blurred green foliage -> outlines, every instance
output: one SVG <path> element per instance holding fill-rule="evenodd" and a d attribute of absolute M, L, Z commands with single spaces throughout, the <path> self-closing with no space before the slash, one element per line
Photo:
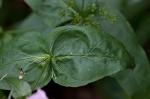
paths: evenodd
<path fill-rule="evenodd" d="M 7 99 L 7 95 L 6 97 L 4 93 L 1 89 L 0 92 L 0 99 Z"/>

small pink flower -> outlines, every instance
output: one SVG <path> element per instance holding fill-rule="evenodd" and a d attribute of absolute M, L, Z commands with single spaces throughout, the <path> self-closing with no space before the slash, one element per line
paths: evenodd
<path fill-rule="evenodd" d="M 47 95 L 46 94 L 43 90 L 39 89 L 38 88 L 37 92 L 26 98 L 29 99 L 48 99 Z"/>

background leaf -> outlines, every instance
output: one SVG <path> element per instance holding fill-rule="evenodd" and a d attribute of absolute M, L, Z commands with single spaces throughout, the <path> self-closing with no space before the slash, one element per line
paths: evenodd
<path fill-rule="evenodd" d="M 62 24 L 65 22 L 70 20 L 72 18 L 67 16 L 63 18 L 60 14 L 61 14 L 61 11 L 65 10 L 69 11 L 65 8 L 67 7 L 66 3 L 62 0 L 44 0 L 46 1 L 40 0 L 25 0 L 25 1 L 32 9 L 40 18 L 41 16 L 41 18 L 48 27 L 53 28 Z"/>
<path fill-rule="evenodd" d="M 149 97 L 150 86 L 149 82 L 150 76 L 150 72 L 149 63 L 144 51 L 143 50 L 140 45 L 139 45 L 135 35 L 133 31 L 128 23 L 123 17 L 120 13 L 120 12 L 116 10 L 116 15 L 117 19 L 115 23 L 112 25 L 109 23 L 105 21 L 101 21 L 101 25 L 100 29 L 105 32 L 107 32 L 109 33 L 121 41 L 125 46 L 134 59 L 136 64 L 136 66 L 133 71 L 127 70 L 129 71 L 125 71 L 118 73 L 116 77 L 118 81 L 121 85 L 126 91 L 129 95 L 131 95 L 133 99 L 140 99 L 143 97 L 145 97 L 145 99 L 149 99 L 150 95 Z"/>
<path fill-rule="evenodd" d="M 33 86 L 42 69 L 45 62 L 44 56 L 46 52 L 43 51 L 45 50 L 41 48 L 46 44 L 44 40 L 46 38 L 37 32 L 29 32 L 19 37 L 14 41 L 10 44 L 10 43 L 4 47 L 1 51 L 0 61 L 0 65 L 1 71 L 0 69 L 0 74 L 3 79 L 0 82 L 2 90 L 3 89 L 10 89 L 5 81 L 5 78 L 11 77 L 12 78 L 18 78 L 20 74 L 21 71 L 18 70 L 18 68 L 22 68 L 22 70 L 26 73 L 24 74 L 23 75 L 23 79 L 28 82 Z M 50 80 L 51 76 L 50 71 L 48 66 L 47 68 L 43 73 L 42 77 L 41 78 L 38 82 L 38 87 L 42 87 L 46 85 Z M 42 38 L 43 37 L 45 38 Z"/>
<path fill-rule="evenodd" d="M 34 13 L 31 13 L 30 15 L 21 22 L 17 24 L 15 28 L 18 29 L 19 32 L 19 30 L 24 33 L 25 32 L 34 31 L 38 31 L 44 33 L 46 33 L 50 31 L 48 26 L 41 20 L 41 18 Z"/>
<path fill-rule="evenodd" d="M 25 82 L 22 80 L 21 80 L 14 78 L 7 78 L 6 80 L 11 89 L 13 97 L 16 99 L 16 98 L 20 98 L 21 97 L 30 95 L 32 91 L 31 92 L 31 88 L 30 85 L 26 82 Z"/>

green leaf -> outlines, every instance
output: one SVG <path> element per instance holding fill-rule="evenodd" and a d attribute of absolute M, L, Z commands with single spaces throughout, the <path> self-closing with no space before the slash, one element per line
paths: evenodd
<path fill-rule="evenodd" d="M 134 99 L 141 99 L 144 97 L 145 99 L 149 99 L 150 97 L 149 93 L 150 91 L 150 73 L 149 62 L 144 51 L 143 50 L 140 45 L 139 45 L 135 35 L 131 27 L 128 22 L 127 22 L 119 11 L 119 9 L 117 9 L 110 3 L 114 1 L 103 1 L 103 6 L 107 8 L 107 9 L 111 9 L 116 15 L 116 21 L 112 24 L 109 22 L 105 20 L 101 20 L 101 18 L 99 17 L 94 17 L 90 20 L 100 23 L 98 29 L 104 32 L 106 32 L 115 37 L 123 43 L 126 49 L 127 49 L 134 59 L 136 64 L 136 66 L 132 72 L 131 70 L 119 72 L 116 76 L 116 78 L 120 84 L 129 95 Z"/>
<path fill-rule="evenodd" d="M 121 85 L 128 94 L 134 98 L 132 99 L 141 99 L 144 97 L 145 99 L 149 99 L 150 98 L 149 94 L 150 90 L 150 73 L 149 62 L 144 51 L 143 50 L 140 45 L 139 45 L 135 35 L 130 25 L 129 24 L 120 13 L 121 12 L 116 11 L 116 17 L 117 21 L 112 24 L 104 20 L 105 21 L 101 21 L 100 28 L 99 28 L 101 31 L 110 33 L 111 35 L 115 37 L 123 43 L 125 47 L 129 52 L 134 59 L 134 60 L 136 64 L 136 68 L 135 66 L 134 71 L 129 71 L 131 70 L 121 72 L 117 74 L 116 78 Z M 97 20 L 98 21 L 101 19 Z"/>
<path fill-rule="evenodd" d="M 33 32 L 27 33 L 23 35 L 17 39 L 1 51 L 0 56 L 0 76 L 4 78 L 0 81 L 1 89 L 9 89 L 4 81 L 7 77 L 19 78 L 21 71 L 17 71 L 16 67 L 20 66 L 22 68 L 22 72 L 24 71 L 23 75 L 23 79 L 31 84 L 32 88 L 33 89 L 45 86 L 48 82 L 52 79 L 57 83 L 64 86 L 68 86 L 75 87 L 82 86 L 95 81 L 104 77 L 109 76 L 116 73 L 121 70 L 125 69 L 128 67 L 130 68 L 134 66 L 134 63 L 131 57 L 124 47 L 122 43 L 121 43 L 116 39 L 108 34 L 89 27 L 73 26 L 68 26 L 64 27 L 60 27 L 53 30 L 47 35 L 42 34 L 37 32 Z"/>
<path fill-rule="evenodd" d="M 116 10 L 121 10 L 127 2 L 128 1 L 134 1 L 132 0 L 105 0 L 107 1 L 99 0 L 101 1 L 104 6 L 105 4 L 106 9 L 107 8 L 113 9 L 112 8 Z"/>
<path fill-rule="evenodd" d="M 69 26 L 65 28 L 58 28 L 51 32 L 50 37 L 54 38 L 53 46 L 51 51 L 53 56 L 54 54 L 54 58 L 52 58 L 52 64 L 54 64 L 53 69 L 54 73 L 53 78 L 54 81 L 62 85 L 69 86 L 79 86 L 87 84 L 90 82 L 93 82 L 106 76 L 110 75 L 119 71 L 128 66 L 132 66 L 132 60 L 129 55 L 124 48 L 121 43 L 120 43 L 114 38 L 110 36 L 106 33 L 101 32 L 91 28 L 85 27 L 87 28 L 81 27 L 82 28 Z"/>
<path fill-rule="evenodd" d="M 45 52 L 42 48 L 44 46 L 46 37 L 42 36 L 41 37 L 41 33 L 35 32 L 29 32 L 24 34 L 20 37 L 15 37 L 19 39 L 17 39 L 8 44 L 2 49 L 1 48 L 0 57 L 0 68 L 1 68 L 0 72 L 1 78 L 2 80 L 0 81 L 1 89 L 10 89 L 8 85 L 4 82 L 6 82 L 5 79 L 7 79 L 9 77 L 15 78 L 19 78 L 20 75 L 22 75 L 24 80 L 28 82 L 30 82 L 31 85 L 35 85 L 34 84 L 37 78 L 43 67 L 43 64 L 45 64 L 45 54 L 47 58 L 47 56 Z M 38 87 L 41 87 L 46 85 L 50 80 L 51 76 L 51 72 L 50 67 L 46 67 L 48 68 L 43 72 L 43 74 L 41 78 L 38 82 Z M 24 73 L 21 73 L 20 69 L 18 71 L 18 68 L 20 68 L 22 69 Z M 40 43 L 42 44 L 39 44 Z"/>
<path fill-rule="evenodd" d="M 30 15 L 19 24 L 15 27 L 19 30 L 17 31 L 21 30 L 20 31 L 22 30 L 24 34 L 25 31 L 34 31 L 32 30 L 40 31 L 45 32 L 43 33 L 47 32 L 47 29 L 49 32 L 49 28 L 41 19 L 41 18 L 34 13 L 31 13 Z"/>
<path fill-rule="evenodd" d="M 129 95 L 130 95 L 136 99 L 140 99 L 144 97 L 147 98 L 149 97 L 149 93 L 148 93 L 150 89 L 149 90 L 150 83 L 149 85 L 150 81 L 147 79 L 150 79 L 150 74 L 149 63 L 144 51 L 143 50 L 140 45 L 139 45 L 135 35 L 131 27 L 128 23 L 120 13 L 121 12 L 115 12 L 117 19 L 115 23 L 113 24 L 110 23 L 105 20 L 102 21 L 101 17 L 97 14 L 98 11 L 96 10 L 94 14 L 95 17 L 89 18 L 87 21 L 100 23 L 100 25 L 98 25 L 99 30 L 110 33 L 111 35 L 115 37 L 123 43 L 125 47 L 130 53 L 134 59 L 136 64 L 136 66 L 134 69 L 134 71 L 129 70 L 122 73 L 119 73 L 117 78 L 119 82 Z M 100 0 L 98 1 L 103 1 L 102 6 L 108 8 L 109 8 L 113 11 L 115 10 L 120 11 L 117 9 L 120 9 L 122 4 L 128 2 L 126 1 L 117 0 L 115 1 L 106 1 Z M 82 8 L 84 8 L 84 6 L 82 6 L 83 2 L 78 2 L 77 6 L 76 4 L 76 9 L 75 9 L 74 5 L 72 8 L 73 8 L 76 10 L 73 12 L 76 12 L 82 14 Z M 87 12 L 84 10 L 85 15 L 88 16 L 89 14 L 87 10 Z M 148 1 L 143 1 L 145 2 L 144 4 L 149 5 Z M 88 0 L 81 0 L 86 2 L 90 1 Z M 132 11 L 130 12 L 134 11 L 130 9 L 125 11 Z M 76 3 L 77 0 L 72 0 Z M 81 19 L 79 23 L 82 22 Z M 88 3 L 87 4 L 85 3 L 86 7 Z M 100 4 L 101 3 L 96 3 L 96 4 Z M 135 85 L 134 86 L 134 87 L 131 86 Z M 140 5 L 139 7 L 141 8 Z M 132 14 L 127 14 L 130 15 Z M 81 24 L 76 24 L 79 25 Z M 143 4 L 141 5 L 143 6 Z M 94 0 L 91 0 L 92 1 Z M 144 7 L 145 9 L 145 6 Z"/>
<path fill-rule="evenodd" d="M 65 2 L 62 1 L 64 0 L 44 0 L 46 1 L 40 0 L 25 0 L 25 1 L 38 16 L 42 18 L 41 19 L 45 22 L 48 27 L 53 28 L 62 24 L 65 22 L 70 20 L 71 18 L 71 17 L 67 15 L 63 17 L 61 17 L 61 12 L 64 10 L 68 11 L 66 7 L 67 7 Z"/>
<path fill-rule="evenodd" d="M 14 78 L 7 78 L 6 81 L 10 87 L 11 91 L 12 91 L 12 95 L 15 99 L 18 98 L 25 96 L 26 96 L 30 95 L 32 91 L 31 92 L 31 88 L 30 85 L 26 82 L 25 81 Z"/>
<path fill-rule="evenodd" d="M 39 1 L 33 0 L 25 0 L 25 1 L 31 8 L 44 22 L 47 26 L 51 28 L 60 26 L 68 24 L 78 24 L 76 25 L 84 24 L 88 24 L 89 22 L 89 18 L 95 16 L 95 14 L 101 6 L 101 2 L 96 0 L 81 0 L 81 2 L 80 2 L 77 0 L 44 0 L 46 1 L 38 0 Z M 90 25 L 95 25 L 95 22 L 92 22 L 91 20 Z"/>

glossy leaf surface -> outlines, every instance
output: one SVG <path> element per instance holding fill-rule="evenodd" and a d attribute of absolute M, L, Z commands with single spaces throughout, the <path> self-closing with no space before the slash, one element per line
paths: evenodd
<path fill-rule="evenodd" d="M 148 96 L 150 89 L 149 80 L 147 79 L 150 79 L 150 74 L 149 63 L 145 54 L 143 50 L 139 45 L 133 31 L 130 26 L 125 19 L 124 19 L 119 10 L 120 9 L 122 4 L 126 2 L 124 1 L 117 1 L 119 0 L 114 1 L 108 0 L 110 1 L 105 1 L 99 0 L 96 4 L 96 9 L 94 12 L 94 17 L 86 17 L 91 14 L 91 10 L 89 4 L 91 5 L 95 3 L 97 1 L 93 0 L 82 0 L 82 2 L 75 2 L 78 0 L 73 0 L 74 2 L 73 6 L 71 6 L 71 10 L 69 7 L 68 9 L 73 13 L 79 13 L 80 16 L 87 16 L 83 19 L 89 22 L 96 22 L 99 24 L 100 22 L 100 25 L 97 25 L 98 29 L 102 31 L 110 33 L 110 34 L 118 39 L 124 44 L 126 49 L 128 50 L 134 59 L 136 64 L 136 66 L 134 70 L 134 72 L 130 70 L 119 74 L 117 74 L 121 76 L 117 77 L 118 80 L 122 86 L 126 91 L 128 94 L 135 98 L 148 97 L 146 98 L 150 97 Z M 107 8 L 112 10 L 110 11 L 115 11 L 117 21 L 112 24 L 111 24 L 105 20 L 104 20 L 100 17 L 99 16 L 99 6 L 100 8 L 102 7 Z M 28 0 L 25 1 L 30 5 L 30 6 L 33 10 L 35 4 L 38 5 L 41 3 L 37 2 L 32 2 Z M 64 10 L 64 6 L 66 9 L 66 5 L 61 5 L 61 6 Z M 49 10 L 53 8 L 53 6 L 48 7 L 46 8 L 49 9 Z M 59 2 L 64 1 L 62 0 L 58 0 L 54 2 Z M 126 84 L 126 82 L 127 78 L 130 83 Z M 46 9 L 41 9 L 44 11 L 42 12 L 48 11 Z M 47 18 L 42 18 L 42 20 L 45 20 Z M 63 24 L 65 25 L 70 24 L 69 21 L 67 24 Z M 38 0 L 42 3 L 44 3 L 40 0 Z M 47 4 L 50 4 L 50 2 L 47 2 Z M 50 23 L 51 22 L 47 20 L 47 22 L 48 22 Z M 134 80 L 137 79 L 138 79 L 138 81 Z M 64 0 L 66 2 L 68 0 Z M 83 8 L 87 8 L 86 10 Z M 81 22 L 78 23 L 82 23 L 82 19 Z M 82 24 L 78 24 L 76 25 L 80 25 Z M 69 14 L 71 13 L 69 12 L 68 12 Z M 51 17 L 48 18 L 51 19 Z M 143 59 L 140 58 L 142 57 Z M 132 86 L 135 85 L 134 87 Z M 140 88 L 138 87 L 141 86 Z M 52 1 L 54 0 L 50 0 Z M 138 52 L 138 56 L 137 54 Z"/>
<path fill-rule="evenodd" d="M 6 48 L 2 49 L 3 53 L 1 53 L 0 59 L 0 71 L 2 79 L 0 83 L 2 89 L 10 89 L 4 82 L 9 77 L 18 78 L 23 71 L 23 79 L 31 84 L 32 88 L 33 89 L 44 86 L 52 79 L 57 83 L 64 86 L 69 86 L 73 87 L 82 86 L 95 81 L 102 78 L 116 73 L 121 70 L 125 69 L 128 67 L 133 67 L 134 63 L 131 57 L 122 44 L 116 39 L 108 34 L 89 27 L 70 26 L 63 27 L 57 28 L 51 31 L 48 35 L 44 35 L 40 33 L 36 32 L 32 32 L 24 34 L 9 45 Z M 20 68 L 19 71 L 15 68 Z"/>

